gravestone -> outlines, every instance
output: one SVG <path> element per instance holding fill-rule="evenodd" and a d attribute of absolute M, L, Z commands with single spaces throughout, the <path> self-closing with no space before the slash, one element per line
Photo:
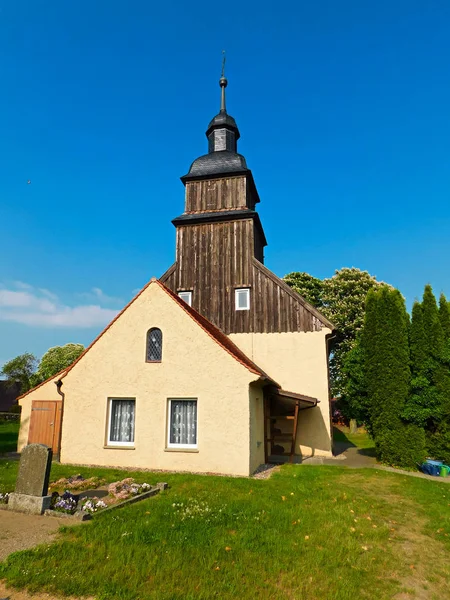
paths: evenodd
<path fill-rule="evenodd" d="M 46 509 L 50 507 L 51 498 L 48 494 L 48 487 L 52 456 L 52 449 L 42 444 L 29 444 L 22 452 L 19 465 L 19 470 L 14 493 L 11 493 L 8 500 L 8 509 L 33 514 L 42 514 Z"/>

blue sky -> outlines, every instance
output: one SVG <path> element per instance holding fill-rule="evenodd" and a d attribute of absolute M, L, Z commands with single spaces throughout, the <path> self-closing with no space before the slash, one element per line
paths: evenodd
<path fill-rule="evenodd" d="M 104 1 L 68 3 L 51 0 L 0 2 L 0 52 L 2 87 L 0 98 L 0 364 L 26 350 L 40 355 L 52 346 L 69 342 L 89 343 L 116 313 L 152 276 L 160 276 L 174 260 L 175 231 L 170 220 L 183 211 L 184 189 L 179 179 L 197 156 L 206 153 L 205 127 L 218 110 L 221 51 L 227 49 L 228 110 L 236 119 L 242 135 L 239 146 L 253 172 L 261 199 L 259 210 L 267 236 L 266 265 L 280 276 L 297 269 L 324 278 L 343 266 L 357 266 L 400 288 L 410 306 L 427 282 L 450 297 L 450 148 L 450 5 L 447 0 L 382 0 L 374 4 L 352 0 L 312 2 L 189 2 Z"/>

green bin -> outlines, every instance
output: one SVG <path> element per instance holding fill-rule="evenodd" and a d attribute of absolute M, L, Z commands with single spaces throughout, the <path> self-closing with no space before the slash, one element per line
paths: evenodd
<path fill-rule="evenodd" d="M 446 465 L 442 465 L 440 468 L 440 476 L 442 477 L 446 477 L 450 475 L 450 467 Z"/>

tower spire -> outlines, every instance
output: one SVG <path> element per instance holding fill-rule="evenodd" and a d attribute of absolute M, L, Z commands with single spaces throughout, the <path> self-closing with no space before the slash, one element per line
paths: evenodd
<path fill-rule="evenodd" d="M 223 56 L 222 61 L 222 68 L 221 77 L 219 81 L 219 82 L 221 89 L 221 102 L 220 113 L 225 114 L 226 114 L 226 104 L 225 89 L 227 86 L 227 80 L 225 77 L 225 65 L 226 59 L 225 50 L 223 50 L 222 53 Z"/>

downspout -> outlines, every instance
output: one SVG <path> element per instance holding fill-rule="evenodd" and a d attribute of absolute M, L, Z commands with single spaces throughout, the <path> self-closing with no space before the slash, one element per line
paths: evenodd
<path fill-rule="evenodd" d="M 61 462 L 61 449 L 62 437 L 63 423 L 63 419 L 65 399 L 65 395 L 61 390 L 63 383 L 61 379 L 54 383 L 56 384 L 58 393 L 61 397 L 61 410 L 60 427 L 58 445 L 58 461 Z"/>

